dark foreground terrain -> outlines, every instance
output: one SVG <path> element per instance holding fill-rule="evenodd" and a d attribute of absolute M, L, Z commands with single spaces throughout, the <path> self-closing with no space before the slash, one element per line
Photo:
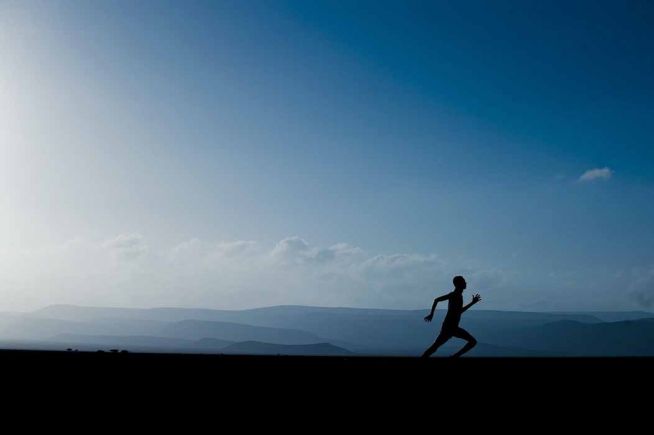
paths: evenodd
<path fill-rule="evenodd" d="M 139 420 L 152 431 L 152 425 L 164 428 L 173 420 L 182 421 L 186 430 L 212 425 L 237 424 L 247 428 L 258 427 L 274 430 L 303 426 L 308 418 L 314 428 L 348 426 L 348 431 L 399 424 L 445 425 L 452 421 L 498 428 L 515 426 L 526 417 L 533 424 L 557 425 L 577 421 L 584 427 L 603 425 L 603 421 L 627 418 L 631 421 L 648 415 L 653 384 L 651 373 L 654 363 L 653 358 L 463 358 L 459 359 L 435 358 L 426 361 L 404 357 L 341 357 L 272 356 L 24 351 L 0 351 L 4 398 L 33 418 L 37 409 L 70 419 L 92 416 L 96 425 L 117 424 L 133 429 L 131 421 Z"/>
<path fill-rule="evenodd" d="M 407 357 L 378 357 L 344 356 L 326 357 L 236 355 L 161 354 L 106 352 L 76 352 L 0 350 L 0 362 L 10 381 L 68 384 L 86 383 L 88 385 L 131 388 L 137 385 L 154 387 L 161 386 L 189 388 L 218 388 L 222 391 L 267 387 L 313 391 L 323 391 L 335 389 L 354 394 L 363 389 L 389 390 L 396 389 L 418 392 L 432 390 L 438 394 L 448 391 L 495 389 L 546 393 L 552 390 L 565 389 L 568 395 L 598 390 L 606 393 L 610 388 L 626 391 L 633 389 L 649 392 L 654 385 L 653 375 L 654 358 L 646 357 L 582 358 L 454 358 L 438 357 L 427 360 Z"/>

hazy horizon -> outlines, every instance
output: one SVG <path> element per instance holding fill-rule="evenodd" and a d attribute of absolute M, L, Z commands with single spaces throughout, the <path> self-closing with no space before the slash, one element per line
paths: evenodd
<path fill-rule="evenodd" d="M 482 293 L 481 309 L 536 311 L 651 310 L 654 305 L 654 25 L 654 5 L 650 2 L 452 2 L 214 1 L 103 2 L 25 0 L 0 3 L 0 311 L 28 311 L 55 304 L 128 307 L 173 306 L 226 309 L 286 305 L 427 309 L 435 296 L 452 290 L 451 277 L 464 274 L 470 286 L 464 297 Z"/>
<path fill-rule="evenodd" d="M 333 309 L 356 310 L 400 311 L 429 311 L 429 307 L 401 308 L 384 308 L 371 306 L 315 305 L 308 305 L 288 304 L 255 306 L 236 308 L 212 308 L 204 306 L 169 306 L 165 305 L 159 306 L 111 306 L 68 304 L 59 303 L 43 306 L 28 310 L 24 310 L 14 311 L 14 313 L 26 314 L 54 307 L 64 307 L 110 309 L 149 310 L 163 310 L 170 309 L 193 310 L 224 311 L 245 311 L 276 308 L 300 308 L 323 309 L 329 310 Z M 481 307 L 477 307 L 475 311 L 481 311 L 506 312 L 567 314 L 570 313 L 596 313 L 600 312 L 615 313 L 619 313 L 640 312 L 654 315 L 654 311 L 645 309 L 621 310 L 617 309 L 613 310 L 545 310 L 541 311 L 533 310 L 523 310 L 493 309 Z M 436 313 L 443 314 L 447 311 L 446 307 L 439 307 Z M 4 311 L 4 313 L 9 313 L 13 311 Z"/>

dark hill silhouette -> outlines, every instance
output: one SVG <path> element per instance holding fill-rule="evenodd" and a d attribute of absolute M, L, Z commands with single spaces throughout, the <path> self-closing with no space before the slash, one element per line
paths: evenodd
<path fill-rule="evenodd" d="M 517 331 L 506 340 L 517 346 L 546 351 L 559 355 L 576 356 L 654 356 L 654 319 L 635 320 L 594 324 L 587 324 L 571 321 L 560 321 L 546 324 L 536 328 L 531 328 L 521 331 Z"/>
<path fill-rule="evenodd" d="M 232 354 L 247 354 L 270 355 L 296 355 L 319 356 L 343 356 L 354 355 L 350 351 L 333 345 L 329 343 L 320 343 L 304 345 L 284 345 L 252 341 L 247 341 L 233 344 L 228 346 L 221 350 L 221 353 Z"/>
<path fill-rule="evenodd" d="M 226 347 L 230 345 L 235 344 L 235 342 L 213 338 L 203 338 L 193 342 L 193 348 L 202 351 L 210 351 L 212 352 L 219 351 Z"/>
<path fill-rule="evenodd" d="M 127 347 L 134 346 L 139 347 L 162 348 L 182 348 L 189 347 L 195 343 L 190 340 L 178 339 L 167 337 L 145 336 L 123 336 L 101 335 L 62 334 L 52 336 L 52 339 L 61 342 L 67 342 L 73 344 L 89 344 L 118 347 Z"/>
<path fill-rule="evenodd" d="M 91 335 L 65 334 L 61 334 L 52 337 L 50 340 L 70 346 L 81 346 L 85 349 L 118 348 L 126 349 L 130 351 L 165 352 L 215 352 L 235 342 L 231 341 L 214 339 L 191 340 L 166 337 L 148 336 L 113 336 Z"/>
<path fill-rule="evenodd" d="M 613 312 L 609 311 L 595 311 L 591 312 L 584 313 L 578 312 L 569 312 L 563 314 L 573 314 L 571 315 L 587 314 L 591 315 L 603 322 L 614 322 L 630 320 L 636 320 L 649 318 L 653 318 L 654 314 L 644 311 L 617 311 Z"/>
<path fill-rule="evenodd" d="M 280 344 L 310 344 L 323 342 L 326 341 L 308 332 L 293 329 L 262 327 L 236 323 L 209 321 L 185 320 L 166 325 L 162 329 L 163 335 L 171 337 L 198 340 L 204 338 L 213 338 L 231 341 L 247 341 L 254 340 Z"/>

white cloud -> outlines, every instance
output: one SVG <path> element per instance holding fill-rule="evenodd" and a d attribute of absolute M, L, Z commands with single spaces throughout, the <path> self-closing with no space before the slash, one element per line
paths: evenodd
<path fill-rule="evenodd" d="M 338 243 L 326 248 L 312 246 L 305 240 L 297 236 L 293 236 L 282 240 L 275 245 L 270 254 L 273 258 L 288 263 L 315 264 L 326 264 L 358 259 L 364 254 L 363 250 L 346 243 Z"/>
<path fill-rule="evenodd" d="M 502 286 L 504 272 L 448 262 L 433 254 L 402 253 L 386 254 L 370 253 L 346 243 L 339 243 L 326 247 L 316 246 L 297 236 L 286 238 L 271 246 L 253 241 L 232 241 L 216 243 L 193 239 L 159 250 L 150 248 L 145 238 L 138 234 L 125 234 L 100 242 L 77 240 L 36 250 L 0 254 L 0 274 L 3 278 L 2 285 L 20 297 L 11 302 L 26 309 L 57 303 L 114 306 L 187 306 L 221 308 L 244 308 L 269 305 L 288 304 L 359 306 L 398 308 L 412 308 L 427 305 L 434 295 L 450 290 L 452 275 L 463 274 L 470 278 L 471 288 L 485 290 Z M 5 300 L 5 306 L 12 305 Z"/>
<path fill-rule="evenodd" d="M 148 248 L 143 236 L 139 234 L 124 234 L 105 241 L 101 246 L 111 251 L 119 258 L 126 259 L 128 260 L 140 257 L 147 253 Z"/>
<path fill-rule="evenodd" d="M 281 259 L 285 261 L 294 262 L 302 262 L 309 258 L 311 255 L 309 244 L 303 239 L 297 236 L 293 236 L 282 240 L 276 244 L 271 253 L 273 257 Z"/>
<path fill-rule="evenodd" d="M 217 252 L 226 257 L 236 257 L 245 255 L 252 254 L 258 251 L 258 244 L 253 241 L 235 241 L 231 242 L 226 242 L 220 243 L 216 245 Z"/>
<path fill-rule="evenodd" d="M 584 182 L 588 182 L 598 180 L 607 180 L 611 178 L 614 172 L 614 171 L 607 167 L 602 168 L 596 168 L 585 171 L 579 178 L 579 181 Z"/>

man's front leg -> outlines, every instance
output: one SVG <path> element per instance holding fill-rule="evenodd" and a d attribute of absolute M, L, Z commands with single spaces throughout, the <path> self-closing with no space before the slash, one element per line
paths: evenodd
<path fill-rule="evenodd" d="M 452 358 L 457 358 L 461 356 L 469 351 L 477 344 L 476 340 L 472 341 L 468 341 L 465 346 L 452 356 Z"/>

